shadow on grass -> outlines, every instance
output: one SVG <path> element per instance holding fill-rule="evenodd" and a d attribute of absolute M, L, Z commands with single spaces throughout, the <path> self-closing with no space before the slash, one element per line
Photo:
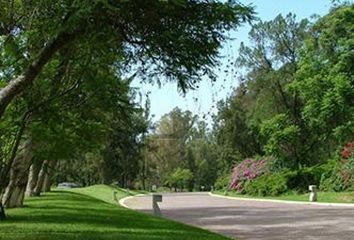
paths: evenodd
<path fill-rule="evenodd" d="M 23 239 L 29 240 L 34 239 L 123 239 L 224 239 L 219 236 L 193 227 L 166 220 L 130 210 L 117 205 L 110 204 L 98 199 L 79 193 L 64 191 L 55 191 L 44 196 L 28 199 L 26 208 L 9 211 L 9 218 L 4 222 L 3 226 L 0 222 L 0 239 Z"/>

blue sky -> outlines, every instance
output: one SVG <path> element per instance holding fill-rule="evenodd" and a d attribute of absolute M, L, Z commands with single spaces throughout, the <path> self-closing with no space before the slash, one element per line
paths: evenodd
<path fill-rule="evenodd" d="M 236 32 L 230 33 L 231 37 L 236 39 L 229 41 L 223 45 L 223 49 L 219 52 L 225 57 L 221 59 L 221 71 L 216 71 L 218 77 L 217 82 L 213 88 L 211 83 L 206 80 L 201 83 L 198 90 L 190 91 L 184 96 L 178 94 L 176 83 L 169 83 L 165 84 L 160 88 L 156 85 L 152 86 L 149 84 L 141 84 L 137 81 L 133 82 L 133 87 L 138 87 L 143 95 L 150 91 L 151 108 L 150 111 L 154 115 L 153 120 L 155 121 L 159 120 L 161 116 L 167 113 L 176 107 L 186 110 L 190 110 L 201 117 L 206 116 L 209 123 L 210 121 L 210 115 L 216 112 L 215 104 L 219 100 L 224 99 L 231 94 L 233 88 L 237 87 L 238 81 L 230 73 L 225 75 L 224 70 L 231 67 L 227 66 L 228 59 L 234 60 L 237 56 L 237 51 L 241 42 L 248 43 L 248 32 L 250 28 L 249 24 L 239 28 Z M 279 14 L 285 15 L 290 12 L 295 13 L 299 19 L 311 17 L 312 14 L 324 15 L 328 12 L 331 6 L 331 1 L 329 0 L 241 0 L 242 3 L 254 5 L 258 17 L 262 20 L 272 20 Z M 230 70 L 239 72 L 241 70 L 233 68 Z"/>

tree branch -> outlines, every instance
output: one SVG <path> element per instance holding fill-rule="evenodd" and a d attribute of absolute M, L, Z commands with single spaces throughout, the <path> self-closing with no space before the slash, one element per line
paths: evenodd
<path fill-rule="evenodd" d="M 36 59 L 32 61 L 32 62 L 22 74 L 12 79 L 5 87 L 0 90 L 0 118 L 2 117 L 7 107 L 14 98 L 18 95 L 27 87 L 32 83 L 39 74 L 46 63 L 50 61 L 50 60 L 57 51 L 70 42 L 75 38 L 75 34 L 69 34 L 63 32 L 57 36 L 54 40 L 44 46 L 41 50 Z"/>

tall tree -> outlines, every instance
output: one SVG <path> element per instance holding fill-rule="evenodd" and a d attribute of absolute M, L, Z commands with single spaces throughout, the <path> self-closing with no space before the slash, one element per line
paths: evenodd
<path fill-rule="evenodd" d="M 258 141 L 262 143 L 264 151 L 268 154 L 274 155 L 280 159 L 284 163 L 291 167 L 298 166 L 307 162 L 310 159 L 304 155 L 306 150 L 303 146 L 309 144 L 309 132 L 307 127 L 301 116 L 302 103 L 299 97 L 299 92 L 293 89 L 289 89 L 290 83 L 294 82 L 298 68 L 298 64 L 302 47 L 309 31 L 310 23 L 305 19 L 298 22 L 294 14 L 289 14 L 285 17 L 279 15 L 274 20 L 267 22 L 260 22 L 253 27 L 249 34 L 251 45 L 247 46 L 241 44 L 240 51 L 240 55 L 236 62 L 238 66 L 247 68 L 247 73 L 245 77 L 246 88 L 245 93 L 247 111 L 245 116 L 247 117 L 246 124 L 250 129 L 255 129 L 258 136 Z M 294 130 L 293 141 L 276 141 L 282 139 L 278 137 L 290 134 L 289 129 Z M 294 127 L 287 128 L 287 124 L 293 125 Z M 284 128 L 275 128 L 276 124 Z"/>
<path fill-rule="evenodd" d="M 300 66 L 297 75 L 296 82 L 291 86 L 301 94 L 301 98 L 304 103 L 302 111 L 302 116 L 310 128 L 315 138 L 310 146 L 321 151 L 316 151 L 319 156 L 328 155 L 332 152 L 340 145 L 353 140 L 354 136 L 354 53 L 354 4 L 345 5 L 347 4 L 335 8 L 327 15 L 320 19 L 312 28 L 311 35 L 307 41 L 301 56 Z"/>

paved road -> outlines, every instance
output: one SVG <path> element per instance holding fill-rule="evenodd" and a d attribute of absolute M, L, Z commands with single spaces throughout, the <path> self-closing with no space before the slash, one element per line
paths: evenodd
<path fill-rule="evenodd" d="M 163 203 L 159 203 L 163 216 L 169 218 L 189 224 L 197 226 L 235 238 L 242 240 L 311 240 L 354 240 L 354 207 L 343 207 L 308 205 L 252 201 L 244 200 L 233 200 L 214 197 L 210 196 L 206 193 L 177 193 L 175 194 L 163 194 Z M 151 208 L 152 203 L 151 196 L 144 196 L 140 197 L 136 197 L 126 200 L 125 203 L 128 207 L 150 213 L 152 213 Z"/>

